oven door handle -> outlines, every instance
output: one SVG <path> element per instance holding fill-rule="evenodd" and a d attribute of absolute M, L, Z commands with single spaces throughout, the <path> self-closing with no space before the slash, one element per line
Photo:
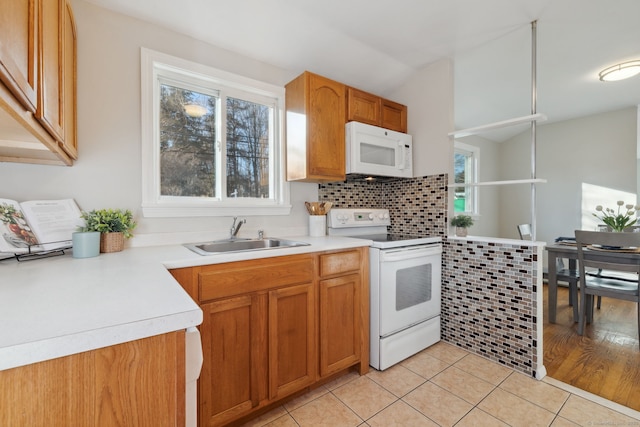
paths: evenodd
<path fill-rule="evenodd" d="M 423 247 L 425 246 L 408 247 L 382 251 L 381 260 L 383 262 L 399 261 L 416 258 L 440 255 L 442 251 L 441 247 L 439 245 L 435 247 Z"/>

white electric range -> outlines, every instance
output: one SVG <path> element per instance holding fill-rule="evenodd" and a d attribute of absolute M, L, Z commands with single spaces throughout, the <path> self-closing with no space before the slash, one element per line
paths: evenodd
<path fill-rule="evenodd" d="M 441 279 L 441 257 L 442 249 L 441 238 L 436 236 L 416 236 L 392 234 L 387 232 L 387 227 L 392 225 L 388 209 L 370 209 L 366 208 L 350 209 L 335 208 L 328 213 L 328 234 L 368 239 L 373 241 L 370 251 L 370 296 L 371 300 L 370 335 L 370 365 L 379 370 L 383 370 L 435 343 L 440 340 Z"/>

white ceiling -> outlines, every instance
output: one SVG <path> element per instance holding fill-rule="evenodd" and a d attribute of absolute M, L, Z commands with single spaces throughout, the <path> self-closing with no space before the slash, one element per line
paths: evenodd
<path fill-rule="evenodd" d="M 141 19 L 291 71 L 293 75 L 308 70 L 383 96 L 391 91 L 417 70 L 442 58 L 454 59 L 456 90 L 456 128 L 466 128 L 528 114 L 531 110 L 531 21 L 537 20 L 537 110 L 555 121 L 633 106 L 640 103 L 640 75 L 621 82 L 600 82 L 596 75 L 601 69 L 624 60 L 640 59 L 640 0 L 418 0 L 180 0 L 86 0 L 102 7 Z"/>

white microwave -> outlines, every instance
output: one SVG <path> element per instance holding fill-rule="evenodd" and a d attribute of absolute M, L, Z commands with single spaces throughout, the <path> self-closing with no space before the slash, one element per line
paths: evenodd
<path fill-rule="evenodd" d="M 401 177 L 409 178 L 413 177 L 412 162 L 412 136 L 407 134 L 358 122 L 350 122 L 345 125 L 346 133 L 346 173 L 376 176 Z"/>

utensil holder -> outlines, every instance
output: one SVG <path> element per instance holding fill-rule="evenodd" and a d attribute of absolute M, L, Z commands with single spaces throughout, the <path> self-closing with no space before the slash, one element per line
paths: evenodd
<path fill-rule="evenodd" d="M 326 215 L 309 215 L 309 236 L 326 236 Z"/>

